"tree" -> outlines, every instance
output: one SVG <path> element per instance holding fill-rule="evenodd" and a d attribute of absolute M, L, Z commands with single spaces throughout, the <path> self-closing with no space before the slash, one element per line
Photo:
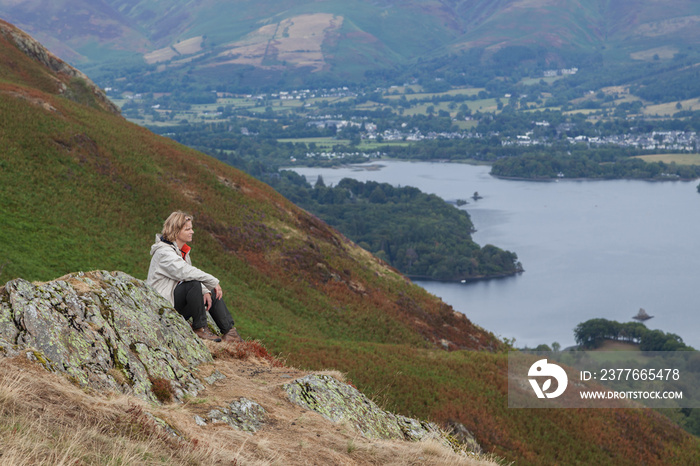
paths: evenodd
<path fill-rule="evenodd" d="M 573 330 L 577 344 L 584 348 L 596 348 L 605 340 L 615 340 L 638 341 L 640 350 L 645 351 L 675 351 L 692 349 L 684 343 L 681 337 L 675 334 L 664 332 L 660 330 L 649 330 L 642 323 L 636 322 L 621 323 L 600 318 L 596 318 L 581 323 Z"/>
<path fill-rule="evenodd" d="M 379 204 L 383 204 L 387 202 L 387 198 L 385 193 L 381 186 L 377 185 L 375 189 L 372 192 L 369 197 L 369 201 L 372 203 Z"/>
<path fill-rule="evenodd" d="M 578 345 L 584 348 L 597 348 L 606 339 L 610 338 L 617 339 L 617 331 L 615 327 L 619 327 L 620 323 L 604 319 L 599 318 L 595 319 L 591 319 L 578 325 L 574 330 L 575 339 Z"/>

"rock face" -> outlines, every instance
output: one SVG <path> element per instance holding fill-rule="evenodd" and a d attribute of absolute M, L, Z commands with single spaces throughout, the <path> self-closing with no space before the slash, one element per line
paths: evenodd
<path fill-rule="evenodd" d="M 192 373 L 198 364 L 212 360 L 209 350 L 193 333 L 186 321 L 158 293 L 141 281 L 123 273 L 102 271 L 72 274 L 44 284 L 33 284 L 22 279 L 12 280 L 0 289 L 0 356 L 16 356 L 23 353 L 41 362 L 47 370 L 65 373 L 78 385 L 102 391 L 111 390 L 135 395 L 150 400 L 156 401 L 151 389 L 153 379 L 168 379 L 177 399 L 181 400 L 186 394 L 194 396 L 204 387 Z"/>
<path fill-rule="evenodd" d="M 440 439 L 444 438 L 437 425 L 384 411 L 358 390 L 329 376 L 312 374 L 296 380 L 284 386 L 290 400 L 303 407 L 317 412 L 333 422 L 349 422 L 357 428 L 366 438 L 377 439 L 418 441 L 429 436 Z"/>

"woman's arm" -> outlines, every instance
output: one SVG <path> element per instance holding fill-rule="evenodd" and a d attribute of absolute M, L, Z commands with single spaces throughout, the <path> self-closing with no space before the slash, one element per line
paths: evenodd
<path fill-rule="evenodd" d="M 159 273 L 175 281 L 200 281 L 206 288 L 211 289 L 217 287 L 220 281 L 217 278 L 189 264 L 179 256 L 175 250 L 168 248 L 162 248 L 155 252 L 153 259 L 157 261 Z"/>

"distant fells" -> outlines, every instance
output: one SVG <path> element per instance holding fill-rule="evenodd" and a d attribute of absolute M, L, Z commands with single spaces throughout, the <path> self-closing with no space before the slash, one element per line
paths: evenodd
<path fill-rule="evenodd" d="M 181 68 L 191 75 L 215 77 L 223 73 L 250 75 L 281 72 L 324 73 L 337 77 L 358 78 L 367 73 L 430 62 L 441 57 L 452 57 L 436 66 L 457 72 L 474 60 L 493 60 L 506 68 L 520 62 L 546 63 L 556 68 L 598 55 L 617 60 L 639 61 L 668 58 L 686 53 L 700 40 L 700 5 L 696 2 L 675 2 L 671 9 L 663 2 L 648 0 L 629 2 L 580 2 L 572 0 L 520 1 L 495 2 L 491 0 L 422 1 L 412 0 L 288 1 L 283 4 L 266 0 L 255 2 L 209 1 L 203 2 L 173 1 L 167 2 L 108 0 L 93 2 L 89 0 L 57 0 L 49 3 L 36 1 L 0 3 L 0 16 L 30 33 L 61 57 L 82 67 L 118 62 L 150 65 L 156 71 Z M 238 80 L 239 76 L 231 75 L 228 80 Z"/>

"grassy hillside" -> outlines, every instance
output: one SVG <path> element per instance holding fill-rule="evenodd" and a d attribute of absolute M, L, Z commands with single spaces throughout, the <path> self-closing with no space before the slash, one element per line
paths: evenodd
<path fill-rule="evenodd" d="M 0 266 L 0 284 L 16 277 L 45 281 L 77 270 L 120 270 L 144 279 L 150 258 L 148 250 L 165 217 L 174 209 L 185 209 L 195 215 L 194 263 L 219 277 L 242 336 L 261 339 L 269 349 L 282 355 L 289 364 L 304 368 L 334 368 L 345 372 L 356 386 L 397 412 L 443 421 L 457 420 L 472 430 L 484 448 L 522 464 L 692 464 L 700 461 L 700 442 L 659 414 L 645 410 L 614 411 L 594 410 L 508 410 L 505 345 L 489 332 L 474 326 L 471 322 L 263 184 L 225 164 L 154 134 L 94 105 L 85 105 L 68 99 L 58 83 L 71 83 L 70 77 L 52 72 L 20 53 L 9 34 L 0 34 L 0 243 L 4 245 Z M 0 30 L 12 32 L 12 27 L 0 23 Z"/>

